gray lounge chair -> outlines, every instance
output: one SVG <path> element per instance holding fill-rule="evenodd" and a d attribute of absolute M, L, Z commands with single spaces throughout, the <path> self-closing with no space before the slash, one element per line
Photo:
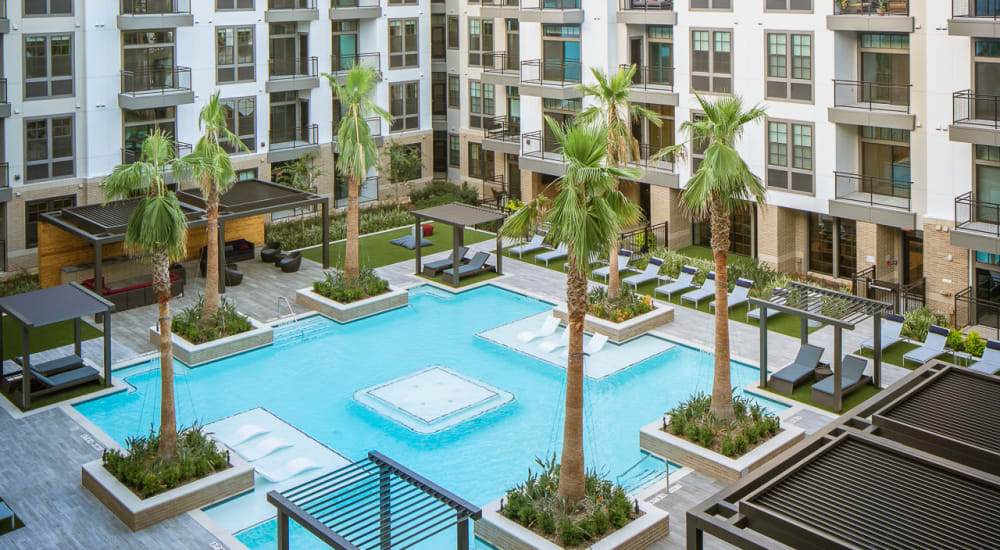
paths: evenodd
<path fill-rule="evenodd" d="M 761 311 L 759 307 L 754 307 L 752 304 L 748 306 L 747 315 L 747 321 L 754 319 L 759 322 L 761 317 Z M 767 319 L 770 319 L 774 316 L 779 314 L 780 312 L 773 308 L 767 308 Z M 786 296 L 790 293 L 785 289 L 775 289 L 774 293 L 778 295 L 782 295 Z"/>
<path fill-rule="evenodd" d="M 544 261 L 547 267 L 550 261 L 562 258 L 568 257 L 568 245 L 560 243 L 555 250 L 537 255 L 534 259 L 535 263 L 539 260 Z"/>
<path fill-rule="evenodd" d="M 673 293 L 681 292 L 689 289 L 695 286 L 693 283 L 693 278 L 697 273 L 697 269 L 691 266 L 683 266 L 680 275 L 676 281 L 656 288 L 654 291 L 654 297 L 657 293 L 666 295 L 669 301 Z"/>
<path fill-rule="evenodd" d="M 31 393 L 32 397 L 39 396 L 70 388 L 100 379 L 100 374 L 98 370 L 90 366 L 82 366 L 74 369 L 47 376 L 41 374 L 32 370 L 32 379 L 36 380 L 45 387 L 39 390 L 33 390 Z"/>
<path fill-rule="evenodd" d="M 591 253 L 588 259 L 588 266 L 599 263 L 602 255 L 598 253 Z M 563 271 L 568 271 L 569 262 L 565 262 L 563 266 Z"/>
<path fill-rule="evenodd" d="M 517 254 L 520 259 L 524 253 L 527 253 L 546 248 L 543 243 L 544 239 L 544 235 L 536 234 L 531 239 L 529 242 L 508 249 L 510 255 Z"/>
<path fill-rule="evenodd" d="M 737 281 L 733 291 L 728 294 L 727 304 L 729 309 L 733 308 L 748 302 L 749 300 L 749 293 L 754 282 L 740 277 Z M 716 306 L 715 300 L 710 303 L 710 310 L 714 310 Z"/>
<path fill-rule="evenodd" d="M 638 285 L 654 280 L 659 280 L 660 276 L 659 271 L 663 263 L 662 259 L 651 257 L 646 267 L 641 273 L 625 278 L 621 283 L 631 285 L 637 290 Z"/>
<path fill-rule="evenodd" d="M 842 361 L 841 370 L 841 382 L 842 396 L 846 396 L 867 383 L 870 377 L 863 375 L 867 365 L 867 359 L 852 355 L 845 355 Z M 811 399 L 814 403 L 831 408 L 837 408 L 834 399 L 834 388 L 835 374 L 823 379 L 812 385 Z"/>
<path fill-rule="evenodd" d="M 921 346 L 908 352 L 903 355 L 903 367 L 907 361 L 917 362 L 921 365 L 947 352 L 945 348 L 949 330 L 945 328 L 935 325 L 931 325 L 924 342 Z"/>
<path fill-rule="evenodd" d="M 443 259 L 426 263 L 423 266 L 422 273 L 426 276 L 434 277 L 442 270 L 452 267 L 453 261 L 453 255 L 450 250 L 447 257 Z M 459 261 L 462 262 L 469 249 L 468 247 L 463 246 L 458 249 L 459 257 Z"/>
<path fill-rule="evenodd" d="M 1000 342 L 993 340 L 987 340 L 986 347 L 980 360 L 970 365 L 971 370 L 987 374 L 997 374 L 1000 370 Z"/>
<path fill-rule="evenodd" d="M 620 272 L 628 269 L 632 256 L 632 251 L 622 249 L 618 251 L 617 260 L 617 265 Z M 610 276 L 610 266 L 605 266 L 592 271 L 592 276 L 603 278 L 607 282 Z"/>
<path fill-rule="evenodd" d="M 814 376 L 814 371 L 818 366 L 824 350 L 818 346 L 807 344 L 801 344 L 795 360 L 785 367 L 771 375 L 769 384 L 772 389 L 780 393 L 789 394 L 793 393 L 796 387 Z"/>
<path fill-rule="evenodd" d="M 409 235 L 390 240 L 390 243 L 404 247 L 411 250 L 415 249 L 416 235 L 416 230 L 414 227 Z M 434 243 L 426 239 L 421 236 L 420 239 L 420 247 L 430 246 Z"/>
<path fill-rule="evenodd" d="M 714 296 L 716 291 L 715 276 L 714 272 L 708 273 L 704 282 L 701 287 L 686 293 L 681 296 L 681 300 L 682 302 L 686 300 L 694 303 L 696 307 L 702 299 L 708 298 Z"/>
<path fill-rule="evenodd" d="M 492 270 L 493 266 L 485 264 L 491 255 L 486 252 L 477 252 L 467 264 L 458 267 L 458 277 L 460 279 L 485 271 Z M 454 272 L 454 268 L 449 268 L 442 271 L 446 276 L 451 277 Z"/>
<path fill-rule="evenodd" d="M 901 332 L 905 319 L 901 316 L 893 314 L 887 314 L 883 319 L 881 325 L 881 352 L 895 344 L 902 341 Z M 861 349 L 874 349 L 874 338 L 870 338 L 861 344 Z"/>

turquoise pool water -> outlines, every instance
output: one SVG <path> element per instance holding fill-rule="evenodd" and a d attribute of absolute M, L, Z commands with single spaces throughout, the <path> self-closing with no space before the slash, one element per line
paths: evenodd
<path fill-rule="evenodd" d="M 429 288 L 412 290 L 409 306 L 348 324 L 320 321 L 327 329 L 303 341 L 264 348 L 193 369 L 179 368 L 175 384 L 179 424 L 208 423 L 260 406 L 352 460 L 361 459 L 369 450 L 376 449 L 480 506 L 503 495 L 504 489 L 520 482 L 535 459 L 559 451 L 565 370 L 477 337 L 477 333 L 547 310 L 552 305 L 490 285 L 456 295 Z M 604 470 L 613 480 L 642 458 L 637 446 L 637 430 L 692 393 L 711 390 L 713 356 L 684 346 L 679 346 L 602 380 L 585 380 L 586 430 L 585 450 L 588 466 Z M 437 434 L 417 434 L 353 401 L 353 392 L 433 366 L 440 365 L 515 395 L 514 402 Z M 158 424 L 159 372 L 155 361 L 115 372 L 135 389 L 82 403 L 75 407 L 119 443 Z M 238 534 L 250 548 L 274 548 L 274 520 Z M 733 362 L 733 386 L 741 387 L 757 379 L 758 369 Z M 296 529 L 297 548 L 312 548 L 306 533 Z M 784 406 L 764 400 L 764 404 L 779 412 Z"/>

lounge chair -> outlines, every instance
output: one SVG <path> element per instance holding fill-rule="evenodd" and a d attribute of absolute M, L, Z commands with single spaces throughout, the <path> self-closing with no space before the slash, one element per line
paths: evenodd
<path fill-rule="evenodd" d="M 588 266 L 599 263 L 602 255 L 598 253 L 591 253 L 588 259 Z M 565 262 L 563 266 L 563 271 L 568 271 L 569 262 Z"/>
<path fill-rule="evenodd" d="M 535 256 L 534 261 L 536 262 L 540 260 L 544 261 L 547 267 L 550 261 L 562 258 L 568 256 L 568 245 L 560 243 L 555 250 L 539 254 L 540 255 Z"/>
<path fill-rule="evenodd" d="M 593 356 L 600 352 L 609 340 L 608 336 L 595 332 L 587 343 L 583 347 L 583 353 L 589 356 Z M 562 355 L 568 358 L 568 349 Z"/>
<path fill-rule="evenodd" d="M 293 273 L 298 271 L 301 265 L 302 258 L 300 252 L 293 252 L 278 261 L 276 265 L 285 273 Z"/>
<path fill-rule="evenodd" d="M 562 347 L 568 346 L 569 340 L 569 328 L 567 327 L 556 339 L 542 342 L 539 347 L 543 352 L 550 353 Z"/>
<path fill-rule="evenodd" d="M 244 459 L 251 462 L 258 460 L 281 450 L 289 448 L 293 445 L 278 437 L 272 436 L 261 440 L 253 449 L 238 451 Z"/>
<path fill-rule="evenodd" d="M 280 243 L 268 243 L 260 252 L 260 258 L 262 262 L 272 263 L 276 261 L 278 256 L 281 252 L 281 247 Z"/>
<path fill-rule="evenodd" d="M 262 468 L 260 465 L 255 465 L 255 471 L 271 483 L 278 483 L 289 479 L 307 471 L 320 468 L 320 466 L 306 458 L 297 458 L 289 461 L 284 469 L 276 470 Z"/>
<path fill-rule="evenodd" d="M 452 267 L 453 261 L 453 255 L 450 250 L 446 258 L 439 260 L 425 263 L 423 266 L 422 273 L 426 276 L 432 277 L 437 275 L 442 270 Z M 467 246 L 461 246 L 458 251 L 460 260 L 461 263 L 464 259 L 469 249 Z"/>
<path fill-rule="evenodd" d="M 902 340 L 901 333 L 904 321 L 904 317 L 894 314 L 887 314 L 883 319 L 881 325 L 881 352 Z M 861 344 L 861 349 L 874 349 L 874 338 L 870 338 Z"/>
<path fill-rule="evenodd" d="M 709 272 L 706 277 L 705 281 L 701 287 L 681 295 L 681 300 L 682 302 L 686 300 L 694 303 L 696 307 L 702 299 L 708 298 L 714 296 L 716 291 L 715 276 L 715 272 Z"/>
<path fill-rule="evenodd" d="M 548 316 L 543 322 L 540 328 L 534 331 L 523 331 L 518 334 L 517 339 L 523 342 L 529 342 L 538 338 L 546 337 L 554 333 L 559 326 L 560 322 L 559 319 L 553 316 Z"/>
<path fill-rule="evenodd" d="M 410 234 L 405 236 L 390 240 L 389 243 L 404 247 L 411 250 L 415 249 L 416 235 L 416 229 L 412 227 Z M 420 247 L 430 246 L 434 243 L 426 239 L 421 236 L 420 239 Z"/>
<path fill-rule="evenodd" d="M 270 431 L 256 424 L 246 424 L 237 429 L 233 434 L 229 441 L 223 441 L 232 447 L 248 441 L 259 436 L 270 433 Z"/>
<path fill-rule="evenodd" d="M 868 382 L 871 379 L 863 374 L 868 364 L 866 359 L 852 355 L 845 355 L 842 361 L 841 370 L 841 383 L 842 397 L 848 395 Z M 811 400 L 815 403 L 830 408 L 836 408 L 834 392 L 835 373 L 812 385 Z"/>
<path fill-rule="evenodd" d="M 632 251 L 622 249 L 618 251 L 617 260 L 617 264 L 619 272 L 628 269 L 632 258 Z M 607 282 L 610 275 L 610 266 L 604 266 L 593 271 L 592 275 L 596 277 L 601 277 Z"/>
<path fill-rule="evenodd" d="M 477 252 L 473 257 L 466 265 L 462 265 L 458 267 L 458 275 L 459 279 L 493 269 L 493 266 L 486 264 L 491 254 L 484 252 Z M 442 270 L 447 277 L 452 277 L 454 272 L 454 267 Z"/>
<path fill-rule="evenodd" d="M 646 268 L 641 273 L 625 278 L 621 283 L 631 285 L 637 290 L 638 285 L 654 280 L 659 280 L 660 277 L 659 272 L 664 260 L 658 258 L 652 257 L 647 264 Z"/>
<path fill-rule="evenodd" d="M 987 340 L 986 347 L 980 360 L 970 365 L 971 370 L 987 374 L 997 374 L 1000 370 L 1000 342 L 993 340 Z"/>
<path fill-rule="evenodd" d="M 797 386 L 812 378 L 824 351 L 821 347 L 802 343 L 794 361 L 785 367 L 771 375 L 769 384 L 772 389 L 780 393 L 792 394 Z"/>
<path fill-rule="evenodd" d="M 945 348 L 949 332 L 948 329 L 935 325 L 931 325 L 924 342 L 921 346 L 908 352 L 903 355 L 903 367 L 907 361 L 917 362 L 921 365 L 947 352 Z"/>
<path fill-rule="evenodd" d="M 74 369 L 47 376 L 40 373 L 32 369 L 32 379 L 37 381 L 45 387 L 43 389 L 31 391 L 31 397 L 39 396 L 59 391 L 91 382 L 96 381 L 100 379 L 100 374 L 98 370 L 90 366 L 81 366 Z"/>
<path fill-rule="evenodd" d="M 697 269 L 691 266 L 683 266 L 680 274 L 677 280 L 671 283 L 657 287 L 654 291 L 654 296 L 657 294 L 665 294 L 669 300 L 673 293 L 681 292 L 694 287 L 693 278 L 697 273 Z"/>
<path fill-rule="evenodd" d="M 737 281 L 733 291 L 728 294 L 727 305 L 729 309 L 733 308 L 748 302 L 749 300 L 749 293 L 754 282 L 747 279 L 739 278 Z M 716 306 L 715 300 L 710 303 L 710 310 L 714 310 Z"/>
<path fill-rule="evenodd" d="M 761 317 L 760 308 L 749 304 L 747 312 L 747 321 L 754 319 L 759 322 Z M 780 313 L 776 308 L 767 308 L 767 320 Z M 790 293 L 785 289 L 776 289 L 773 293 L 786 296 Z"/>
<path fill-rule="evenodd" d="M 78 368 L 84 365 L 83 359 L 73 353 L 66 356 L 31 365 L 32 372 L 46 376 L 51 376 L 59 373 Z M 12 359 L 16 364 L 21 365 L 21 360 L 18 356 Z"/>
<path fill-rule="evenodd" d="M 508 252 L 512 255 L 516 253 L 520 259 L 524 255 L 522 254 L 546 248 L 543 243 L 544 239 L 544 235 L 536 234 L 531 239 L 529 242 L 508 249 Z"/>

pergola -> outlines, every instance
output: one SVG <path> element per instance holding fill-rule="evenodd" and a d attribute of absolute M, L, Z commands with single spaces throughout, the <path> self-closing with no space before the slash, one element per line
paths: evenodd
<path fill-rule="evenodd" d="M 458 267 L 462 258 L 459 254 L 459 248 L 464 245 L 464 227 L 505 220 L 504 215 L 500 212 L 457 202 L 410 212 L 415 218 L 415 233 L 417 242 L 415 244 L 415 274 L 420 275 L 422 271 L 422 253 L 419 244 L 422 220 L 434 221 L 452 226 L 453 232 L 452 263 L 453 268 L 452 285 L 459 286 Z M 498 232 L 496 240 L 496 274 L 502 274 L 502 241 Z"/>
<path fill-rule="evenodd" d="M 105 388 L 111 386 L 111 313 L 115 309 L 113 304 L 91 292 L 77 283 L 71 283 L 16 295 L 0 298 L 0 327 L 5 314 L 21 325 L 21 348 L 22 408 L 27 411 L 30 407 L 32 372 L 30 345 L 30 331 L 34 328 L 38 328 L 69 320 L 74 320 L 74 355 L 82 362 L 82 317 L 103 314 L 103 376 Z M 0 357 L 3 357 L 3 331 L 0 329 Z M 5 374 L 2 381 L 7 384 Z"/>
<path fill-rule="evenodd" d="M 750 305 L 760 307 L 760 323 L 759 327 L 760 343 L 760 387 L 766 388 L 768 383 L 767 336 L 767 311 L 772 310 L 800 317 L 800 338 L 803 345 L 808 343 L 808 324 L 811 320 L 834 327 L 833 374 L 835 411 L 840 412 L 842 405 L 842 329 L 852 330 L 869 317 L 873 318 L 874 386 L 881 387 L 881 319 L 883 315 L 892 311 L 892 306 L 882 302 L 809 285 L 792 282 L 788 288 L 775 290 L 769 298 L 749 298 Z"/>
<path fill-rule="evenodd" d="M 382 454 L 372 451 L 364 459 L 282 492 L 272 490 L 267 495 L 267 501 L 277 508 L 277 550 L 289 550 L 289 519 L 293 520 L 332 548 L 339 550 L 404 550 L 452 527 L 457 527 L 456 549 L 468 550 L 470 546 L 469 520 L 480 519 L 480 509 Z"/>
<path fill-rule="evenodd" d="M 322 220 L 322 243 L 329 243 L 329 198 L 306 191 L 261 180 L 254 179 L 240 181 L 231 186 L 220 198 L 218 235 L 219 243 L 225 243 L 225 222 L 279 211 L 320 205 Z M 65 208 L 59 211 L 42 214 L 43 220 L 90 243 L 94 251 L 94 281 L 102 280 L 102 246 L 124 241 L 129 219 L 141 199 L 134 198 L 112 202 L 106 205 L 96 204 Z M 199 188 L 178 191 L 177 195 L 188 222 L 189 229 L 207 226 L 205 201 Z M 221 273 L 225 273 L 226 265 L 224 247 L 220 246 L 219 261 Z M 329 268 L 329 246 L 322 246 L 323 268 Z M 225 277 L 219 276 L 220 292 L 225 290 Z"/>

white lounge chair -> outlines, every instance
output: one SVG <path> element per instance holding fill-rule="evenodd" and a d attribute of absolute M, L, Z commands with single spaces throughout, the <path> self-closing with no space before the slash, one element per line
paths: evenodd
<path fill-rule="evenodd" d="M 555 339 L 543 342 L 540 344 L 539 349 L 546 353 L 550 353 L 562 347 L 568 346 L 569 340 L 569 329 L 567 328 L 562 332 L 560 336 Z"/>
<path fill-rule="evenodd" d="M 568 254 L 568 247 L 566 244 L 560 243 L 555 250 L 537 255 L 534 259 L 535 263 L 539 260 L 544 261 L 547 267 L 550 261 L 566 257 Z"/>
<path fill-rule="evenodd" d="M 643 284 L 649 281 L 660 279 L 659 271 L 663 263 L 663 260 L 658 258 L 651 257 L 645 269 L 641 273 L 623 279 L 622 283 L 631 285 L 637 290 L 638 285 Z"/>
<path fill-rule="evenodd" d="M 970 365 L 971 370 L 987 374 L 997 374 L 1000 370 L 1000 342 L 993 340 L 987 340 L 985 349 L 980 360 Z"/>
<path fill-rule="evenodd" d="M 538 338 L 541 338 L 549 336 L 555 332 L 560 323 L 559 319 L 553 316 L 548 316 L 543 322 L 539 329 L 534 331 L 523 331 L 518 334 L 517 339 L 523 342 L 529 342 Z"/>
<path fill-rule="evenodd" d="M 617 260 L 617 264 L 619 272 L 628 269 L 632 258 L 632 251 L 622 249 L 618 251 Z M 610 266 L 604 266 L 593 271 L 592 275 L 596 277 L 601 277 L 607 282 L 610 275 Z"/>
<path fill-rule="evenodd" d="M 278 483 L 289 479 L 307 471 L 320 468 L 320 466 L 305 458 L 297 458 L 288 462 L 285 468 L 277 470 L 265 469 L 255 465 L 256 472 L 271 483 Z"/>
<path fill-rule="evenodd" d="M 545 247 L 543 243 L 544 239 L 544 235 L 536 234 L 531 239 L 529 242 L 513 247 L 508 250 L 511 255 L 517 254 L 520 259 L 524 253 L 532 252 L 536 250 L 544 249 Z"/>
<path fill-rule="evenodd" d="M 709 297 L 714 296 L 716 290 L 715 277 L 714 271 L 707 274 L 704 284 L 699 288 L 684 294 L 680 297 L 682 302 L 686 300 L 693 302 L 697 306 L 702 299 Z"/>
<path fill-rule="evenodd" d="M 907 361 L 923 364 L 947 352 L 945 348 L 949 331 L 948 329 L 932 324 L 926 336 L 924 343 L 919 347 L 910 351 L 903 355 L 903 367 Z"/>
<path fill-rule="evenodd" d="M 274 453 L 280 450 L 290 448 L 292 445 L 280 438 L 271 436 L 261 440 L 254 448 L 238 451 L 241 456 L 248 461 L 252 462 L 258 460 Z"/>
<path fill-rule="evenodd" d="M 597 253 L 591 253 L 588 259 L 588 266 L 601 262 L 601 254 Z M 563 266 L 563 271 L 568 271 L 569 262 L 565 262 Z"/>
<path fill-rule="evenodd" d="M 886 314 L 881 323 L 881 338 L 880 342 L 881 352 L 895 344 L 902 341 L 901 332 L 905 319 L 901 316 L 893 314 Z M 861 344 L 861 349 L 874 349 L 874 338 L 870 338 Z"/>
<path fill-rule="evenodd" d="M 727 305 L 729 309 L 748 302 L 749 300 L 749 293 L 754 282 L 740 277 L 737 281 L 733 291 L 728 294 Z M 714 310 L 716 306 L 715 300 L 710 303 L 710 310 Z"/>
<path fill-rule="evenodd" d="M 698 270 L 691 266 L 683 266 L 680 275 L 676 281 L 656 288 L 653 295 L 662 294 L 666 295 L 669 301 L 673 293 L 681 292 L 694 287 L 693 279 Z"/>
<path fill-rule="evenodd" d="M 609 339 L 606 335 L 595 332 L 588 342 L 583 346 L 583 353 L 592 357 L 601 351 L 607 343 Z M 562 353 L 564 357 L 568 357 L 568 349 Z"/>
<path fill-rule="evenodd" d="M 223 442 L 231 446 L 239 445 L 250 440 L 262 435 L 270 433 L 270 431 L 256 424 L 247 424 L 237 429 L 237 430 Z"/>

